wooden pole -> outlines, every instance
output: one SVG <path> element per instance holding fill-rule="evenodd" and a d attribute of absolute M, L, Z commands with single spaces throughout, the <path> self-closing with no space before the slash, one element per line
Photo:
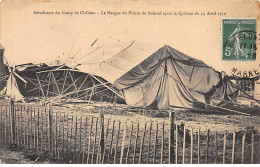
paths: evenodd
<path fill-rule="evenodd" d="M 135 164 L 135 159 L 137 144 L 138 140 L 139 128 L 139 123 L 138 121 L 137 127 L 136 136 L 134 146 L 133 160 L 133 164 Z"/>
<path fill-rule="evenodd" d="M 106 132 L 106 136 L 105 141 L 106 141 L 108 142 L 108 136 L 109 128 L 109 124 L 110 120 L 108 119 L 107 123 Z M 107 146 L 106 142 L 105 142 L 104 143 L 104 148 L 103 152 L 102 161 L 101 163 L 103 164 L 105 159 L 106 149 L 106 144 Z"/>
<path fill-rule="evenodd" d="M 252 133 L 251 140 L 251 164 L 255 163 L 254 162 L 254 133 Z"/>
<path fill-rule="evenodd" d="M 175 139 L 176 139 L 175 144 L 175 163 L 178 164 L 178 126 L 176 123 L 176 128 L 175 132 L 176 130 L 175 136 L 176 134 Z"/>
<path fill-rule="evenodd" d="M 52 145 L 52 109 L 49 105 L 49 155 L 51 159 L 52 153 L 52 148 L 53 150 Z"/>
<path fill-rule="evenodd" d="M 88 120 L 86 116 L 85 119 L 85 124 L 84 133 L 85 131 L 84 136 L 84 142 L 83 149 L 82 160 L 82 164 L 86 163 L 85 162 L 85 153 L 86 149 L 87 135 L 87 130 L 88 122 L 87 124 Z"/>
<path fill-rule="evenodd" d="M 190 133 L 191 137 L 191 142 L 190 140 L 191 144 L 191 149 L 190 147 L 191 151 L 190 149 L 191 155 L 190 163 L 192 164 L 193 162 L 193 128 L 191 128 L 191 135 Z"/>
<path fill-rule="evenodd" d="M 145 123 L 145 124 L 142 137 L 141 142 L 140 151 L 139 156 L 140 154 L 139 160 L 139 164 L 143 163 L 142 162 L 142 155 L 143 151 L 144 143 L 145 138 L 146 130 L 147 123 Z"/>
<path fill-rule="evenodd" d="M 98 151 L 96 163 L 99 163 L 102 157 L 102 155 L 104 151 L 104 143 L 105 145 L 104 136 L 104 115 L 101 109 L 100 112 L 100 133 L 99 140 L 100 138 L 99 142 Z"/>
<path fill-rule="evenodd" d="M 170 112 L 169 115 L 169 164 L 173 164 L 174 162 L 174 112 Z"/>
<path fill-rule="evenodd" d="M 164 147 L 164 123 L 162 123 L 162 133 L 161 146 L 161 164 L 163 164 L 163 161 L 164 157 L 163 159 Z"/>
<path fill-rule="evenodd" d="M 78 130 L 77 121 L 77 115 L 74 117 L 76 117 L 75 124 L 75 138 L 74 143 L 75 141 L 74 146 L 74 152 L 73 156 L 74 158 L 73 159 L 74 161 L 77 156 L 77 128 Z"/>
<path fill-rule="evenodd" d="M 90 153 L 91 142 L 91 138 L 92 134 L 90 133 L 92 133 L 93 123 L 93 116 L 91 119 L 90 129 L 89 133 L 89 137 L 88 141 L 89 139 L 88 146 L 88 152 L 87 159 L 87 163 L 89 163 Z"/>
<path fill-rule="evenodd" d="M 182 163 L 185 164 L 185 152 L 186 138 L 186 127 L 184 124 L 183 137 L 183 154 Z"/>
<path fill-rule="evenodd" d="M 95 150 L 96 143 L 97 133 L 98 119 L 98 117 L 96 120 L 95 131 L 94 144 L 93 142 L 92 153 L 91 164 L 93 164 L 95 151 L 96 149 Z"/>
<path fill-rule="evenodd" d="M 58 125 L 57 127 L 58 121 L 58 114 L 56 111 L 55 116 L 55 134 L 54 147 L 55 147 L 54 150 L 54 155 L 55 159 L 57 155 L 57 142 L 58 136 L 57 138 L 58 132 Z"/>
<path fill-rule="evenodd" d="M 123 160 L 124 152 L 124 148 L 125 142 L 126 132 L 127 122 L 125 122 L 124 127 L 123 137 L 121 147 L 121 151 L 120 160 L 120 164 L 122 164 Z"/>
<path fill-rule="evenodd" d="M 241 160 L 241 164 L 245 163 L 244 162 L 245 154 L 245 139 L 246 135 L 244 132 L 242 139 L 242 147 Z"/>
<path fill-rule="evenodd" d="M 40 145 L 41 149 L 41 154 L 43 151 L 43 125 L 44 127 L 43 122 L 43 110 L 41 110 L 41 138 L 40 143 L 41 147 Z"/>
<path fill-rule="evenodd" d="M 148 147 L 147 160 L 147 164 L 149 164 L 150 153 L 151 141 L 151 136 L 152 126 L 152 122 L 150 123 L 149 134 L 148 143 Z"/>
<path fill-rule="evenodd" d="M 198 164 L 200 164 L 200 128 L 199 126 L 198 133 Z"/>
<path fill-rule="evenodd" d="M 114 162 L 113 160 L 114 164 L 116 163 L 116 159 L 118 150 L 118 145 L 120 134 L 120 127 L 121 123 L 119 120 L 119 124 L 117 136 L 115 149 L 114 158 Z"/>
<path fill-rule="evenodd" d="M 82 149 L 82 115 L 80 118 L 80 122 L 79 135 L 79 152 L 81 155 Z M 79 161 L 78 162 L 79 164 Z"/>
<path fill-rule="evenodd" d="M 217 151 L 218 153 L 217 144 L 217 131 L 215 131 L 215 161 L 214 159 L 216 165 L 217 163 L 217 156 L 218 158 Z"/>
<path fill-rule="evenodd" d="M 158 129 L 158 123 L 156 123 L 155 137 L 154 142 L 154 146 L 153 151 L 154 149 L 153 156 L 153 164 L 157 163 L 156 162 L 156 155 L 157 147 L 157 143 Z"/>
<path fill-rule="evenodd" d="M 36 110 L 34 107 L 33 114 L 33 129 L 34 127 L 33 134 L 33 147 L 35 150 L 36 146 L 36 122 L 35 117 L 36 119 L 35 110 Z"/>
<path fill-rule="evenodd" d="M 234 163 L 235 155 L 235 141 L 236 135 L 234 131 L 233 134 L 233 139 L 232 152 L 232 156 L 231 163 L 233 164 Z"/>
<path fill-rule="evenodd" d="M 39 114 L 40 112 L 38 107 L 37 114 L 37 135 L 36 140 L 37 138 L 36 142 L 37 150 L 37 154 L 39 151 L 39 125 L 40 127 L 39 122 Z"/>
<path fill-rule="evenodd" d="M 131 123 L 131 127 L 129 139 L 129 144 L 127 149 L 126 158 L 126 164 L 128 163 L 129 153 L 132 142 L 131 144 L 132 141 L 131 138 L 132 140 L 133 127 L 133 123 Z"/>
<path fill-rule="evenodd" d="M 209 148 L 209 139 L 210 131 L 208 128 L 207 132 L 206 145 L 206 164 L 208 164 Z"/>
<path fill-rule="evenodd" d="M 223 150 L 223 164 L 225 164 L 226 158 L 226 132 L 224 132 L 224 137 Z"/>

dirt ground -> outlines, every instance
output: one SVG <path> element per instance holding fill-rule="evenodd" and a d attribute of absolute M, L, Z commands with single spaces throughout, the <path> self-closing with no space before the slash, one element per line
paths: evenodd
<path fill-rule="evenodd" d="M 216 110 L 210 111 L 199 111 L 177 110 L 146 110 L 135 108 L 131 108 L 125 105 L 121 104 L 114 105 L 110 103 L 98 103 L 96 102 L 91 104 L 81 103 L 72 103 L 61 106 L 53 106 L 53 109 L 57 111 L 61 111 L 72 115 L 77 114 L 78 116 L 87 114 L 91 113 L 95 115 L 100 111 L 104 112 L 105 118 L 113 117 L 113 119 L 118 119 L 123 122 L 125 121 L 129 122 L 133 121 L 144 122 L 160 122 L 162 121 L 168 123 L 169 117 L 169 112 L 175 112 L 175 123 L 179 125 L 180 124 L 184 123 L 188 129 L 192 127 L 195 130 L 201 129 L 201 131 L 211 130 L 212 131 L 227 131 L 229 132 L 246 130 L 250 129 L 260 132 L 260 107 L 251 107 L 245 106 L 241 107 L 231 106 L 235 109 L 239 111 L 243 111 L 252 115 L 249 116 L 222 111 Z M 231 108 L 230 105 L 226 107 Z"/>

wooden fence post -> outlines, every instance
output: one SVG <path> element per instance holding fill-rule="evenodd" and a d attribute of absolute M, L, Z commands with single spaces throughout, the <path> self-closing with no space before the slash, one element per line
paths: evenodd
<path fill-rule="evenodd" d="M 49 137 L 48 135 L 49 139 L 49 155 L 51 159 L 52 153 L 52 109 L 50 105 L 49 106 Z"/>
<path fill-rule="evenodd" d="M 245 154 L 245 141 L 246 133 L 244 133 L 242 139 L 242 147 L 241 160 L 241 164 L 245 163 L 244 162 Z"/>
<path fill-rule="evenodd" d="M 123 160 L 124 152 L 124 148 L 125 142 L 126 132 L 127 122 L 125 122 L 124 125 L 123 140 L 122 138 L 121 151 L 120 160 L 120 164 L 122 164 Z"/>
<path fill-rule="evenodd" d="M 158 121 L 156 124 L 155 136 L 154 141 L 153 155 L 153 164 L 157 163 L 156 162 L 156 158 L 157 144 L 158 130 Z"/>
<path fill-rule="evenodd" d="M 254 162 L 254 133 L 252 133 L 252 134 L 251 138 L 252 136 L 251 143 L 251 164 L 255 163 Z"/>
<path fill-rule="evenodd" d="M 198 133 L 198 164 L 200 164 L 200 128 L 199 126 Z"/>
<path fill-rule="evenodd" d="M 183 137 L 183 158 L 182 161 L 184 165 L 185 163 L 185 152 L 186 138 L 186 127 L 184 124 Z"/>
<path fill-rule="evenodd" d="M 216 165 L 217 163 L 217 156 L 218 158 L 217 151 L 218 153 L 217 144 L 217 131 L 215 131 L 215 161 L 214 159 Z"/>
<path fill-rule="evenodd" d="M 206 164 L 208 164 L 208 160 L 209 150 L 209 139 L 210 131 L 209 128 L 207 132 L 206 145 Z"/>
<path fill-rule="evenodd" d="M 190 132 L 191 138 L 191 142 L 190 140 L 191 144 L 191 149 L 190 147 L 191 151 L 190 149 L 191 155 L 191 157 L 190 162 L 192 165 L 193 161 L 193 128 L 191 128 L 191 134 Z"/>
<path fill-rule="evenodd" d="M 99 147 L 100 151 L 100 158 L 101 158 L 104 156 L 102 155 L 104 152 L 105 147 L 104 149 L 105 140 L 104 135 L 105 137 L 104 132 L 104 127 L 105 129 L 104 124 L 104 115 L 102 111 L 100 111 L 100 124 L 101 122 L 100 127 L 101 131 L 100 138 L 100 144 L 99 142 L 100 148 Z"/>
<path fill-rule="evenodd" d="M 226 132 L 224 132 L 224 138 L 223 151 L 223 164 L 225 164 L 226 158 Z"/>
<path fill-rule="evenodd" d="M 232 158 L 231 163 L 233 164 L 234 163 L 235 155 L 235 137 L 236 135 L 234 131 L 233 134 L 233 139 L 232 152 Z"/>
<path fill-rule="evenodd" d="M 139 156 L 140 154 L 139 160 L 139 164 L 143 163 L 142 162 L 142 156 L 144 145 L 145 138 L 146 130 L 147 123 L 145 123 L 145 124 L 142 137 L 141 142 L 140 151 Z"/>
<path fill-rule="evenodd" d="M 15 110 L 14 106 L 15 108 L 14 103 L 14 99 L 11 99 L 11 104 L 10 102 L 11 106 L 11 117 L 12 115 L 11 122 L 11 140 L 12 144 L 14 144 L 16 135 L 15 132 Z"/>
<path fill-rule="evenodd" d="M 171 111 L 169 114 L 169 164 L 173 164 L 174 162 L 174 127 L 175 129 L 174 122 L 174 112 Z"/>
<path fill-rule="evenodd" d="M 176 142 L 175 140 L 175 163 L 178 164 L 178 126 L 176 123 L 176 125 L 175 136 L 176 134 L 175 138 Z"/>

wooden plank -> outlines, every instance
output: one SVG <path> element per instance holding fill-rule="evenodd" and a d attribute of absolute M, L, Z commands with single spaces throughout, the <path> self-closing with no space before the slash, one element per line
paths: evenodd
<path fill-rule="evenodd" d="M 151 137 L 152 125 L 152 121 L 150 124 L 149 132 L 148 145 L 147 158 L 147 164 L 149 164 L 150 154 L 151 141 Z"/>
<path fill-rule="evenodd" d="M 96 146 L 97 132 L 98 122 L 98 118 L 96 118 L 95 132 L 94 136 L 94 140 L 92 149 L 92 153 L 91 164 L 93 164 L 95 151 L 96 149 L 95 150 Z"/>
<path fill-rule="evenodd" d="M 245 152 L 245 139 L 246 135 L 244 132 L 242 139 L 242 147 L 241 160 L 241 164 L 244 164 Z"/>
<path fill-rule="evenodd" d="M 138 121 L 137 127 L 136 136 L 134 146 L 133 159 L 133 164 L 135 164 L 135 160 L 136 152 L 137 145 L 139 133 L 139 123 Z"/>
<path fill-rule="evenodd" d="M 74 161 L 77 155 L 77 132 L 78 128 L 77 123 L 78 123 L 77 119 L 77 115 L 74 117 L 76 118 L 75 121 L 75 135 L 74 146 L 74 150 L 73 159 Z"/>
<path fill-rule="evenodd" d="M 35 114 L 35 110 L 36 110 L 34 107 L 33 112 L 33 122 L 32 120 L 33 128 L 33 149 L 37 148 L 36 147 L 36 127 Z"/>
<path fill-rule="evenodd" d="M 33 148 L 34 146 L 34 141 L 33 136 L 34 138 L 33 125 L 33 113 L 35 110 L 35 108 L 33 108 L 30 113 L 30 134 L 31 138 L 30 142 L 31 142 L 29 145 L 30 148 Z M 32 147 L 31 145 L 32 143 Z"/>
<path fill-rule="evenodd" d="M 64 148 L 65 142 L 65 121 L 69 122 L 68 121 L 67 119 L 66 121 L 66 117 L 64 112 L 63 118 L 62 129 L 62 147 L 61 152 L 64 153 L 65 151 L 65 146 Z"/>
<path fill-rule="evenodd" d="M 127 149 L 126 158 L 126 165 L 128 163 L 129 155 L 130 148 L 132 144 L 132 137 L 133 133 L 132 135 L 133 131 L 133 123 L 131 123 L 131 128 L 129 138 L 129 144 Z"/>
<path fill-rule="evenodd" d="M 217 157 L 218 159 L 217 151 L 218 153 L 217 144 L 217 131 L 215 131 L 215 144 L 214 142 L 215 146 L 215 154 L 214 161 L 216 165 L 217 163 Z"/>
<path fill-rule="evenodd" d="M 200 164 L 200 128 L 199 126 L 198 133 L 198 164 Z"/>
<path fill-rule="evenodd" d="M 190 140 L 191 144 L 191 149 L 190 147 L 191 151 L 190 149 L 191 155 L 190 163 L 193 164 L 193 128 L 191 128 L 191 135 L 190 133 L 191 137 L 191 142 Z"/>
<path fill-rule="evenodd" d="M 29 148 L 29 114 L 30 110 L 29 112 L 30 109 L 28 105 L 27 114 L 27 126 L 26 124 L 27 131 L 26 129 L 27 132 L 26 139 L 27 143 L 26 141 L 27 147 L 28 150 Z"/>
<path fill-rule="evenodd" d="M 68 153 L 69 149 L 69 143 L 68 145 L 69 140 L 68 142 L 69 136 L 69 116 L 70 115 L 66 114 L 67 125 L 66 123 L 67 127 L 66 128 L 66 150 L 64 150 L 64 154 L 67 150 Z"/>
<path fill-rule="evenodd" d="M 236 134 L 237 133 L 233 132 L 233 139 L 232 152 L 232 156 L 231 163 L 233 164 L 234 163 L 235 155 L 235 144 Z"/>
<path fill-rule="evenodd" d="M 186 127 L 184 124 L 183 137 L 183 150 L 182 163 L 185 164 L 185 153 L 186 139 Z"/>
<path fill-rule="evenodd" d="M 123 137 L 121 147 L 121 151 L 120 160 L 120 164 L 122 164 L 123 160 L 124 152 L 124 148 L 125 142 L 126 132 L 127 122 L 125 122 L 124 127 Z"/>
<path fill-rule="evenodd" d="M 20 140 L 19 142 L 20 136 L 19 135 L 20 133 L 19 120 L 20 122 L 19 117 L 19 111 L 18 107 L 20 106 L 17 105 L 15 110 L 16 110 L 15 114 L 16 112 L 15 116 L 16 120 L 16 125 L 15 123 L 16 127 L 16 136 L 15 140 L 16 138 L 16 143 L 19 148 L 20 144 Z M 0 125 L 1 127 L 1 123 Z"/>
<path fill-rule="evenodd" d="M 96 164 L 100 163 L 101 157 L 102 159 L 101 153 L 103 153 L 104 147 L 104 115 L 101 109 L 100 111 L 100 129 L 99 138 L 98 147 L 98 151 L 96 160 Z"/>
<path fill-rule="evenodd" d="M 115 151 L 114 156 L 114 160 L 113 162 L 115 165 L 117 156 L 118 148 L 118 144 L 120 136 L 120 127 L 121 123 L 119 120 L 119 124 L 118 127 L 119 125 L 118 130 L 116 141 Z"/>
<path fill-rule="evenodd" d="M 71 127 L 70 134 L 69 148 L 70 153 L 72 149 L 71 150 L 72 145 L 72 141 L 73 131 L 73 122 L 74 122 L 73 118 L 74 118 L 72 114 L 71 119 L 71 124 L 70 129 Z"/>
<path fill-rule="evenodd" d="M 164 123 L 162 123 L 162 132 L 161 136 L 162 134 L 161 143 L 161 164 L 163 164 L 163 161 L 164 157 L 163 159 L 164 147 Z"/>
<path fill-rule="evenodd" d="M 111 138 L 109 151 L 108 156 L 108 164 L 110 161 L 110 154 L 112 154 L 112 147 L 114 134 L 114 130 L 115 120 L 114 120 L 112 125 Z"/>
<path fill-rule="evenodd" d="M 252 133 L 251 136 L 251 164 L 254 164 L 254 133 Z"/>
<path fill-rule="evenodd" d="M 207 132 L 206 143 L 206 164 L 208 164 L 209 148 L 209 137 L 210 131 L 208 128 Z"/>
<path fill-rule="evenodd" d="M 226 132 L 224 132 L 224 137 L 223 150 L 223 164 L 225 164 L 226 160 L 226 140 L 227 136 L 226 138 Z"/>
<path fill-rule="evenodd" d="M 55 147 L 54 150 L 54 156 L 56 159 L 57 155 L 57 146 L 58 132 L 58 114 L 56 111 L 55 116 L 55 134 L 54 147 Z"/>
<path fill-rule="evenodd" d="M 40 139 L 41 137 L 40 143 L 41 153 L 43 153 L 43 125 L 44 127 L 43 122 L 43 110 L 41 110 L 41 133 L 40 137 L 41 135 Z"/>
<path fill-rule="evenodd" d="M 156 123 L 155 137 L 154 140 L 154 145 L 153 152 L 154 150 L 153 155 L 153 164 L 157 163 L 156 162 L 156 155 L 157 147 L 157 143 L 158 129 L 158 123 Z"/>
<path fill-rule="evenodd" d="M 92 134 L 90 133 L 92 133 L 93 123 L 93 118 L 92 116 L 91 121 L 89 133 L 89 137 L 88 141 L 89 139 L 88 146 L 88 152 L 87 159 L 87 163 L 89 163 L 90 153 L 91 142 L 91 138 Z"/>
<path fill-rule="evenodd" d="M 52 112 L 50 106 L 49 108 L 49 122 L 48 120 L 49 124 L 49 137 L 48 135 L 49 139 L 49 155 L 51 158 L 52 154 L 52 148 L 53 150 L 52 143 L 52 138 L 53 140 L 52 133 Z"/>
<path fill-rule="evenodd" d="M 60 146 L 61 148 L 60 140 L 61 142 L 60 138 L 60 134 L 61 128 L 60 129 L 61 116 L 61 112 L 59 112 L 58 117 L 58 123 L 57 127 L 58 125 L 57 130 L 58 128 L 57 137 L 58 137 L 57 142 L 57 150 L 58 148 L 57 153 L 57 157 L 59 161 L 60 153 L 60 149 L 61 151 Z"/>
<path fill-rule="evenodd" d="M 8 114 L 7 109 L 7 104 L 5 107 L 5 129 L 4 142 L 6 145 L 7 141 L 7 131 L 8 119 L 7 112 Z"/>
<path fill-rule="evenodd" d="M 48 127 L 48 117 L 47 108 L 45 108 L 45 151 L 49 149 L 47 147 L 49 142 L 48 140 L 49 138 Z"/>
<path fill-rule="evenodd" d="M 146 130 L 147 123 L 145 123 L 142 137 L 141 142 L 140 151 L 139 156 L 140 154 L 139 160 L 139 164 L 143 163 L 142 162 L 142 155 L 143 151 L 144 143 L 145 138 Z"/>
<path fill-rule="evenodd" d="M 169 144 L 168 148 L 169 160 L 169 164 L 173 164 L 174 162 L 174 112 L 170 111 L 172 112 L 169 112 Z"/>
<path fill-rule="evenodd" d="M 82 115 L 80 118 L 80 123 L 79 136 L 79 153 L 81 153 L 82 149 Z"/>
<path fill-rule="evenodd" d="M 22 122 L 24 121 L 23 114 L 23 108 L 21 104 L 20 111 L 20 133 L 21 139 L 20 143 L 22 146 L 23 142 L 23 123 Z"/>
<path fill-rule="evenodd" d="M 88 120 L 87 119 L 89 118 L 85 117 L 85 121 L 84 134 L 84 142 L 83 149 L 82 160 L 82 164 L 86 163 L 85 162 L 85 154 L 86 148 L 87 136 L 87 132 Z"/>
<path fill-rule="evenodd" d="M 1 105 L 1 112 L 0 110 L 1 114 L 1 120 L 0 127 L 1 133 L 0 131 L 1 137 L 2 142 L 3 140 L 3 127 L 4 125 L 3 120 L 2 116 L 3 118 L 3 105 Z"/>
<path fill-rule="evenodd" d="M 176 134 L 175 139 L 175 163 L 178 164 L 178 126 L 176 123 L 176 127 L 175 130 L 176 128 L 175 132 L 176 130 L 175 136 Z"/>
<path fill-rule="evenodd" d="M 37 153 L 39 152 L 39 130 L 40 125 L 39 121 L 40 123 L 39 115 L 40 111 L 38 110 L 40 110 L 38 107 L 37 114 L 37 135 L 36 139 L 38 139 L 36 141 Z"/>
<path fill-rule="evenodd" d="M 107 146 L 106 142 L 104 142 L 104 147 L 102 159 L 101 163 L 103 164 L 105 159 L 106 149 L 106 144 Z M 110 119 L 108 119 L 106 129 L 106 134 L 105 141 L 108 141 L 107 139 L 108 139 L 109 125 Z"/>

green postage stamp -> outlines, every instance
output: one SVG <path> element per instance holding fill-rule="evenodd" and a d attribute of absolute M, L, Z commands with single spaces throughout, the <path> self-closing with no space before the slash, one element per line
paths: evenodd
<path fill-rule="evenodd" d="M 222 60 L 255 60 L 256 58 L 256 19 L 222 19 Z"/>

